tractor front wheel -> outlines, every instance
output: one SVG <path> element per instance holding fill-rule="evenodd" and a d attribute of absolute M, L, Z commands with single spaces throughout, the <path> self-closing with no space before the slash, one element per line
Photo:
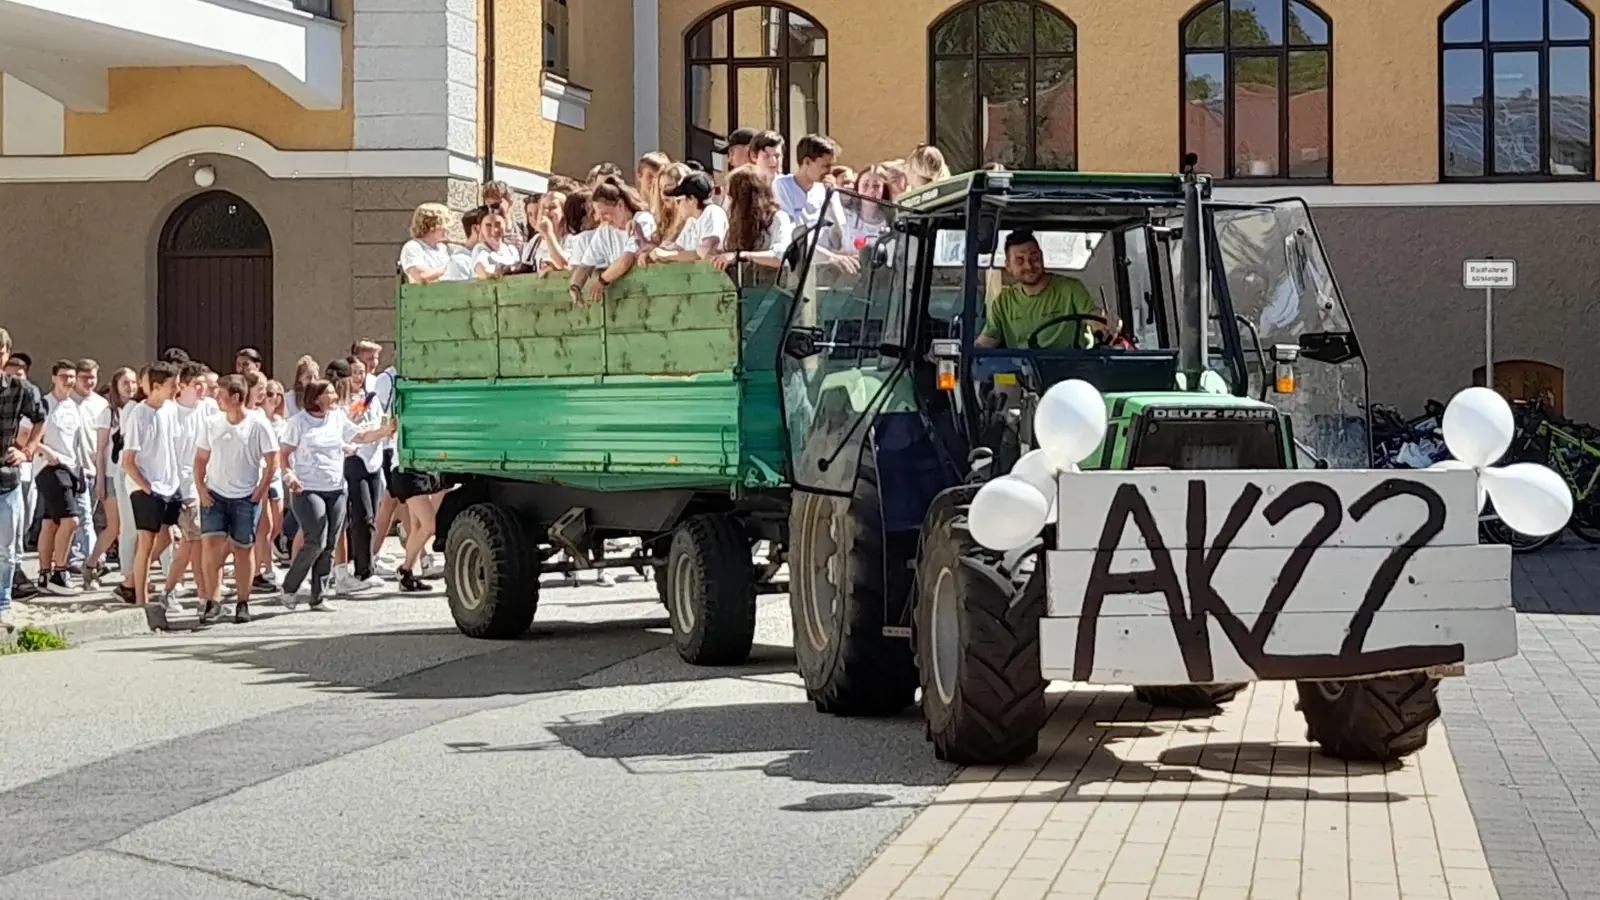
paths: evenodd
<path fill-rule="evenodd" d="M 1356 680 L 1299 682 L 1299 708 L 1306 721 L 1309 739 L 1318 743 L 1326 756 L 1350 761 L 1393 762 L 1424 748 L 1430 725 L 1442 716 L 1437 694 L 1438 679 L 1417 672 L 1398 675 Z"/>

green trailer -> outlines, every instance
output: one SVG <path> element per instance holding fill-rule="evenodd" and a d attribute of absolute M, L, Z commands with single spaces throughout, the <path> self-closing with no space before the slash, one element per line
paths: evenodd
<path fill-rule="evenodd" d="M 637 269 L 607 289 L 603 302 L 576 306 L 568 295 L 566 277 L 512 276 L 501 280 L 400 286 L 397 298 L 397 466 L 436 473 L 449 485 L 437 521 L 450 606 L 460 630 L 474 637 L 510 639 L 526 631 L 536 612 L 540 573 L 590 567 L 627 566 L 654 574 L 682 657 L 697 664 L 734 664 L 747 658 L 753 639 L 756 594 L 785 588 L 772 579 L 782 561 L 788 510 L 785 438 L 775 372 L 791 294 L 754 272 L 744 288 L 707 263 Z M 608 539 L 639 538 L 639 550 L 623 558 L 605 555 Z M 751 551 L 756 541 L 770 542 L 766 565 L 756 564 Z"/>

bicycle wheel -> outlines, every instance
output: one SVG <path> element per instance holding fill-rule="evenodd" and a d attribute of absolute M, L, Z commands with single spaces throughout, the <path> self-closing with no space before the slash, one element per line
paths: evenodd
<path fill-rule="evenodd" d="M 1530 536 L 1514 531 L 1497 518 L 1490 520 L 1480 521 L 1480 542 L 1510 545 L 1514 554 L 1531 553 L 1544 548 L 1557 540 L 1562 532 L 1558 531 L 1550 535 L 1539 537 Z"/>

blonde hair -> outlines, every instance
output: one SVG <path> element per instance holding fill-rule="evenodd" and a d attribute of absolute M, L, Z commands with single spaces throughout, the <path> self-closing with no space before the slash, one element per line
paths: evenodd
<path fill-rule="evenodd" d="M 941 151 L 934 145 L 923 145 L 916 148 L 907 159 L 906 168 L 912 174 L 929 182 L 950 178 L 951 174 Z"/>
<path fill-rule="evenodd" d="M 657 175 L 672 163 L 670 157 L 662 151 L 649 151 L 640 157 L 636 166 L 636 175 L 640 172 L 647 170 Z"/>
<path fill-rule="evenodd" d="M 308 354 L 301 357 L 297 360 L 294 378 L 294 382 L 297 388 L 305 383 L 304 375 L 310 374 L 314 378 L 320 378 L 321 368 L 315 358 Z"/>
<path fill-rule="evenodd" d="M 415 210 L 412 217 L 410 227 L 410 236 L 415 239 L 420 239 L 430 232 L 437 229 L 446 228 L 450 212 L 444 204 L 430 202 L 419 205 Z"/>
<path fill-rule="evenodd" d="M 654 190 L 649 200 L 656 224 L 654 239 L 656 243 L 664 245 L 676 239 L 686 222 L 681 206 L 665 196 L 665 191 L 679 185 L 692 171 L 684 163 L 672 163 L 661 170 L 657 176 Z"/>

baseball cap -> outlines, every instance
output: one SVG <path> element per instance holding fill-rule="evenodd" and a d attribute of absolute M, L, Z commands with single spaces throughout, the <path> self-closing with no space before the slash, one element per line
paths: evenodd
<path fill-rule="evenodd" d="M 678 185 L 665 191 L 664 195 L 670 197 L 691 197 L 704 202 L 713 196 L 713 186 L 709 177 L 704 172 L 691 172 L 681 180 Z"/>
<path fill-rule="evenodd" d="M 756 130 L 748 128 L 738 128 L 728 135 L 726 142 L 726 146 L 730 147 L 741 146 L 748 146 L 754 139 L 757 133 Z"/>

